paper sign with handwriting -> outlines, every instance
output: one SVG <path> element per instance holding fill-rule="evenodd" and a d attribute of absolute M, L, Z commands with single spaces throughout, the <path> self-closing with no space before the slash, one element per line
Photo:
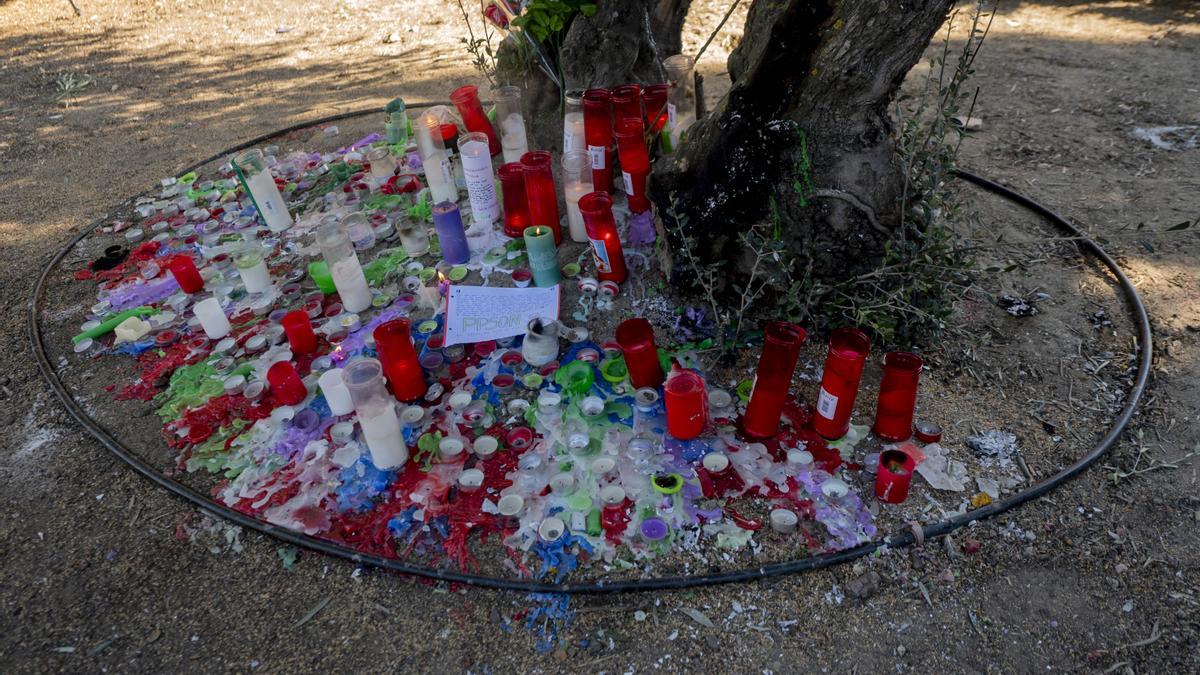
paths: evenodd
<path fill-rule="evenodd" d="M 558 285 L 547 288 L 511 288 L 464 286 L 453 285 L 449 290 L 444 345 L 471 343 L 525 334 L 529 320 L 539 317 L 558 319 L 560 296 Z"/>

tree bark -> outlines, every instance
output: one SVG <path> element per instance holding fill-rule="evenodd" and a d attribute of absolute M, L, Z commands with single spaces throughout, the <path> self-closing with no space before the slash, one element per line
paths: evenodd
<path fill-rule="evenodd" d="M 558 50 L 559 59 L 566 90 L 594 87 L 612 87 L 620 84 L 665 82 L 665 75 L 661 63 L 668 56 L 679 53 L 681 46 L 681 30 L 692 0 L 601 0 L 593 17 L 575 16 Z M 525 84 L 525 108 L 531 119 L 527 127 L 532 131 L 536 147 L 554 149 L 562 148 L 561 92 L 551 79 L 536 67 L 530 72 L 515 49 L 507 44 L 500 49 L 499 64 L 501 81 Z"/>
<path fill-rule="evenodd" d="M 733 86 L 712 111 L 691 127 L 680 150 L 656 163 L 651 179 L 651 195 L 672 250 L 683 244 L 675 216 L 686 216 L 686 235 L 696 240 L 702 259 L 739 261 L 745 255 L 735 236 L 752 224 L 777 216 L 785 240 L 807 274 L 843 279 L 878 265 L 886 241 L 901 223 L 903 175 L 896 153 L 893 124 L 887 112 L 902 81 L 945 18 L 953 0 L 836 0 L 758 0 L 750 7 L 744 37 L 727 62 Z"/>

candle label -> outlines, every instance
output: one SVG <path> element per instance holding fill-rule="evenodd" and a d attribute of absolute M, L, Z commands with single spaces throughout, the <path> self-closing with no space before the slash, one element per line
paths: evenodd
<path fill-rule="evenodd" d="M 633 196 L 634 192 L 631 174 L 626 171 L 622 171 L 623 180 L 624 184 L 624 189 L 627 196 Z"/>
<path fill-rule="evenodd" d="M 563 141 L 563 153 L 570 152 L 574 145 L 574 134 L 572 129 L 568 126 L 564 128 Z"/>
<path fill-rule="evenodd" d="M 604 242 L 596 239 L 590 239 L 593 250 L 593 255 L 598 271 L 602 273 L 611 273 L 612 269 L 611 264 L 606 246 Z"/>
<path fill-rule="evenodd" d="M 669 127 L 674 128 L 676 121 L 676 108 L 674 104 L 670 103 L 667 104 L 668 119 Z"/>
<path fill-rule="evenodd" d="M 833 420 L 838 402 L 838 397 L 831 394 L 822 387 L 820 390 L 817 405 L 817 411 L 825 419 Z"/>
<path fill-rule="evenodd" d="M 605 169 L 605 162 L 606 148 L 599 146 L 588 145 L 588 152 L 591 158 L 592 170 L 601 170 Z"/>

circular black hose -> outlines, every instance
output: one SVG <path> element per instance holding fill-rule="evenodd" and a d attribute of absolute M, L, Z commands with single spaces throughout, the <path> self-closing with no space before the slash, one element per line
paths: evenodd
<path fill-rule="evenodd" d="M 244 527 L 294 545 L 363 564 L 438 581 L 466 584 L 502 590 L 541 593 L 593 594 L 674 589 L 747 581 L 824 568 L 871 554 L 882 547 L 897 548 L 912 545 L 917 539 L 915 532 L 907 530 L 853 548 L 797 560 L 734 571 L 696 576 L 557 584 L 506 579 L 433 568 L 366 553 L 263 522 L 210 499 L 203 494 L 165 476 L 135 454 L 86 413 L 63 384 L 49 360 L 38 320 L 46 281 L 51 270 L 64 258 L 68 251 L 103 222 L 103 218 L 74 236 L 43 268 L 34 290 L 28 322 L 29 337 L 41 374 L 72 417 L 101 444 L 143 476 L 200 509 Z M 1045 494 L 1082 473 L 1110 449 L 1128 425 L 1145 391 L 1152 361 L 1152 338 L 1148 315 L 1141 298 L 1118 264 L 1099 246 L 1054 211 L 1010 189 L 965 170 L 955 170 L 955 176 L 1032 211 L 1078 241 L 1079 246 L 1102 262 L 1115 276 L 1138 332 L 1138 372 L 1119 417 L 1098 444 L 1073 464 L 1011 496 L 956 516 L 922 527 L 923 540 L 943 535 L 972 522 L 994 517 Z M 347 118 L 379 113 L 379 108 L 339 114 L 295 125 L 254 139 L 205 159 L 180 172 L 186 173 L 215 160 L 290 132 Z M 433 103 L 408 106 L 417 109 Z"/>

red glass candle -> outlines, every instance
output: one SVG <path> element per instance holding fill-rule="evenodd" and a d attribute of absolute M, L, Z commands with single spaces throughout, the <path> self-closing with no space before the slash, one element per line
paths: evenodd
<path fill-rule="evenodd" d="M 314 352 L 317 347 L 317 340 L 307 313 L 303 310 L 294 310 L 283 316 L 281 322 L 292 350 L 294 353 L 303 354 Z"/>
<path fill-rule="evenodd" d="M 497 172 L 501 184 L 504 219 L 504 235 L 514 238 L 522 238 L 524 229 L 532 224 L 528 205 L 524 169 L 520 163 L 515 162 L 502 165 Z"/>
<path fill-rule="evenodd" d="M 627 278 L 627 270 L 619 237 L 612 213 L 612 199 L 606 192 L 591 192 L 579 199 L 579 208 L 592 249 L 597 269 L 597 278 L 604 281 L 612 281 L 619 284 Z"/>
<path fill-rule="evenodd" d="M 667 429 L 669 434 L 678 440 L 689 440 L 695 438 L 701 434 L 707 422 L 706 400 L 707 396 L 704 380 L 692 370 L 675 369 L 667 379 L 664 385 L 664 400 L 667 418 Z"/>
<path fill-rule="evenodd" d="M 642 213 L 650 208 L 650 202 L 646 195 L 646 182 L 650 167 L 648 153 L 644 138 L 644 130 L 641 117 L 633 118 L 625 118 L 618 121 L 615 133 L 618 145 L 624 187 L 631 212 Z"/>
<path fill-rule="evenodd" d="M 900 450 L 887 450 L 880 454 L 875 487 L 876 497 L 882 502 L 896 504 L 903 502 L 907 498 L 916 464 L 915 459 L 909 454 Z"/>
<path fill-rule="evenodd" d="M 627 84 L 616 87 L 611 90 L 611 98 L 616 124 L 626 119 L 636 119 L 640 121 L 643 119 L 642 102 L 642 90 L 639 84 Z"/>
<path fill-rule="evenodd" d="M 613 183 L 612 166 L 613 160 L 612 145 L 613 141 L 612 126 L 611 93 L 608 89 L 588 89 L 583 95 L 584 123 L 584 131 L 587 150 L 591 158 L 593 173 L 593 185 L 596 190 L 611 192 Z"/>
<path fill-rule="evenodd" d="M 292 363 L 285 361 L 281 361 L 274 364 L 268 369 L 267 378 L 271 390 L 277 400 L 285 405 L 297 405 L 307 396 L 307 391 L 303 382 Z"/>
<path fill-rule="evenodd" d="M 624 321 L 617 327 L 616 338 L 622 349 L 631 382 L 634 388 L 652 387 L 657 388 L 663 383 L 664 375 L 658 357 L 652 326 L 645 318 L 635 318 Z"/>
<path fill-rule="evenodd" d="M 561 245 L 562 238 L 558 208 L 558 192 L 554 183 L 551 154 L 547 151 L 530 151 L 521 156 L 521 163 L 525 176 L 525 185 L 528 202 L 531 224 L 548 227 L 553 231 L 555 245 Z"/>
<path fill-rule="evenodd" d="M 801 347 L 806 339 L 806 331 L 797 325 L 779 321 L 773 321 L 767 324 L 764 333 L 764 343 L 748 405 L 743 420 L 743 430 L 749 437 L 766 438 L 774 436 L 778 431 L 779 423 Z"/>
<path fill-rule="evenodd" d="M 203 289 L 204 284 L 203 280 L 191 258 L 185 255 L 181 255 L 174 258 L 170 265 L 170 270 L 180 287 L 184 292 L 189 294 L 197 292 Z"/>
<path fill-rule="evenodd" d="M 646 86 L 642 92 L 644 107 L 646 128 L 656 135 L 660 133 L 668 120 L 667 102 L 668 102 L 669 85 L 664 83 Z"/>
<path fill-rule="evenodd" d="M 393 395 L 398 399 L 404 401 L 414 401 L 426 394 L 427 386 L 417 353 L 412 342 L 410 324 L 407 319 L 395 319 L 380 324 L 373 333 L 379 358 L 386 378 L 391 386 Z"/>
<path fill-rule="evenodd" d="M 919 376 L 923 363 L 921 357 L 908 352 L 890 352 L 885 355 L 883 365 L 883 376 L 880 389 L 875 424 L 873 430 L 876 435 L 888 441 L 896 442 L 908 439 L 912 434 L 913 420 Z"/>
<path fill-rule="evenodd" d="M 501 144 L 491 123 L 483 109 L 478 96 L 478 88 L 472 85 L 468 85 L 457 88 L 449 97 L 456 107 L 468 131 L 473 132 L 480 132 L 487 135 L 491 155 L 495 156 L 501 152 Z"/>
<path fill-rule="evenodd" d="M 849 327 L 837 329 L 831 334 L 827 358 L 813 422 L 813 429 L 826 439 L 838 439 L 845 435 L 848 430 L 863 367 L 869 351 L 869 339 L 860 331 Z"/>

